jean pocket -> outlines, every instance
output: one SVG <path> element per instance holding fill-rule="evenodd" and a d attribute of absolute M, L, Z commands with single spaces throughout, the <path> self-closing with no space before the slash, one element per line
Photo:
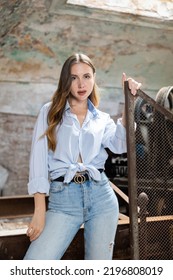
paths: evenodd
<path fill-rule="evenodd" d="M 105 173 L 103 172 L 101 175 L 101 180 L 99 181 L 94 181 L 94 184 L 101 187 L 105 185 L 109 184 L 109 180 Z"/>
<path fill-rule="evenodd" d="M 55 181 L 51 183 L 50 188 L 49 198 L 48 201 L 49 201 L 48 206 L 48 210 L 54 211 L 55 212 L 63 208 L 64 202 L 66 198 L 67 195 L 68 197 L 68 192 L 66 192 L 67 188 L 66 188 L 64 183 L 63 182 L 59 182 Z"/>
<path fill-rule="evenodd" d="M 53 181 L 52 183 L 51 181 L 50 189 L 50 193 L 55 193 L 62 192 L 65 188 L 65 184 L 63 182 Z"/>

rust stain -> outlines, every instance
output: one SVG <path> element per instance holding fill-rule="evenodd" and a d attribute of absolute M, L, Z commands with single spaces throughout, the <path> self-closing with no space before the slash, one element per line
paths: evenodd
<path fill-rule="evenodd" d="M 168 47 L 165 45 L 164 45 L 157 43 L 152 43 L 154 44 L 149 44 L 148 43 L 147 48 L 151 49 L 152 48 L 157 49 L 161 49 L 168 50 L 172 52 L 173 52 L 173 48 Z"/>
<path fill-rule="evenodd" d="M 27 33 L 29 34 L 26 34 L 19 39 L 18 42 L 19 47 L 26 49 L 34 49 L 41 52 L 42 53 L 47 56 L 51 57 L 55 57 L 55 55 L 53 51 L 52 51 L 50 47 L 49 47 L 41 41 L 37 39 L 33 38 L 32 38 L 31 34 Z"/>
<path fill-rule="evenodd" d="M 39 63 L 31 64 L 33 63 L 23 62 L 18 62 L 17 64 L 13 64 L 13 66 L 11 63 L 11 68 L 9 69 L 9 73 L 13 73 L 18 74 L 25 72 L 25 73 L 28 72 L 30 73 L 31 71 L 36 72 L 39 70 L 40 70 L 40 65 Z"/>

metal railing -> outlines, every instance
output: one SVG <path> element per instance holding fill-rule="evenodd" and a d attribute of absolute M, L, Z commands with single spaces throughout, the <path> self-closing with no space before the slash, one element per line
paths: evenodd
<path fill-rule="evenodd" d="M 130 239 L 132 259 L 172 259 L 173 255 L 173 112 L 173 87 L 166 87 L 161 89 L 156 96 L 156 101 L 139 89 L 136 99 L 130 94 L 127 81 L 125 83 L 126 116 L 127 134 L 128 189 L 129 203 L 130 233 Z"/>

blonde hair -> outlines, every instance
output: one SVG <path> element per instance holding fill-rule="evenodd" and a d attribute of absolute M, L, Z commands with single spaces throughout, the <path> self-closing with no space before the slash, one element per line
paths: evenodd
<path fill-rule="evenodd" d="M 74 64 L 81 63 L 79 62 L 85 63 L 91 67 L 93 71 L 94 74 L 95 72 L 95 68 L 90 58 L 84 54 L 74 54 L 69 57 L 65 62 L 62 68 L 60 75 L 58 87 L 54 94 L 52 98 L 52 102 L 48 113 L 48 127 L 45 133 L 47 137 L 48 141 L 48 148 L 52 150 L 53 151 L 55 151 L 56 147 L 56 137 L 55 132 L 57 125 L 61 122 L 63 114 L 67 99 L 70 93 L 71 83 L 71 66 Z M 98 90 L 96 83 L 94 83 L 93 89 L 89 97 L 89 98 L 93 104 L 97 107 L 99 103 L 99 99 Z"/>

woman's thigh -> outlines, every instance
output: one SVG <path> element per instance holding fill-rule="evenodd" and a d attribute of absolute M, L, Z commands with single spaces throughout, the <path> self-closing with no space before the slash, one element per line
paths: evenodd
<path fill-rule="evenodd" d="M 100 183 L 94 182 L 92 185 L 92 201 L 87 221 L 86 220 L 84 228 L 85 240 L 85 259 L 96 259 L 94 260 L 103 259 L 112 259 L 115 238 L 118 221 L 119 213 L 119 207 L 117 198 L 113 190 L 110 185 L 108 178 L 103 174 L 102 176 L 102 180 Z"/>
<path fill-rule="evenodd" d="M 80 198 L 81 197 L 80 190 L 77 186 L 73 184 L 65 185 L 60 182 L 52 182 L 51 188 L 49 197 L 48 210 L 46 214 L 46 220 L 45 227 L 39 238 L 32 242 L 25 256 L 25 259 L 61 259 L 61 258 L 71 242 L 83 222 L 83 217 L 81 214 L 82 212 L 80 208 L 81 203 Z"/>
<path fill-rule="evenodd" d="M 46 214 L 46 224 L 44 229 L 40 236 L 34 241 L 30 245 L 24 259 L 33 260 L 31 259 L 39 260 L 43 259 L 44 260 L 56 260 L 61 259 L 63 255 L 73 239 L 80 227 L 80 222 L 72 216 L 62 213 L 48 211 Z"/>

